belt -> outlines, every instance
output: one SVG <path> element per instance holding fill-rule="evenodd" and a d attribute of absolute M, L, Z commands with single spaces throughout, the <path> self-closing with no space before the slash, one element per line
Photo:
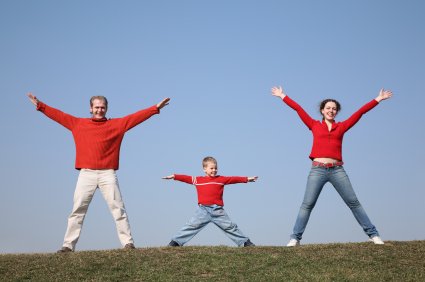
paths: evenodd
<path fill-rule="evenodd" d="M 338 162 L 328 163 L 323 163 L 315 161 L 312 162 L 313 166 L 319 166 L 321 167 L 330 168 L 338 166 L 342 166 L 344 163 L 342 161 Z"/>

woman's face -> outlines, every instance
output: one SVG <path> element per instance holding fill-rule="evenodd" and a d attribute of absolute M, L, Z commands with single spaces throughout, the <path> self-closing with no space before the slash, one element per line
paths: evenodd
<path fill-rule="evenodd" d="M 328 102 L 327 102 L 324 107 L 321 111 L 323 118 L 328 121 L 334 121 L 335 118 L 338 112 L 337 110 L 337 106 L 335 102 L 330 102 L 332 101 Z"/>

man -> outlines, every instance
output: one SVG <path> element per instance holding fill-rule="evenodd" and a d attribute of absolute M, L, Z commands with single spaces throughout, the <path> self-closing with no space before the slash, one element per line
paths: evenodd
<path fill-rule="evenodd" d="M 103 96 L 93 96 L 90 100 L 90 108 L 91 118 L 78 118 L 51 107 L 38 100 L 32 93 L 28 93 L 29 100 L 35 105 L 36 109 L 68 129 L 72 132 L 76 148 L 76 155 L 75 168 L 80 171 L 74 195 L 74 203 L 72 211 L 68 219 L 68 224 L 62 248 L 57 252 L 64 253 L 75 251 L 75 246 L 79 238 L 83 222 L 89 205 L 97 188 L 100 190 L 110 210 L 115 221 L 119 239 L 123 247 L 130 250 L 135 248 L 126 211 L 121 195 L 116 172 L 119 167 L 119 155 L 121 143 L 126 132 L 135 126 L 148 119 L 155 114 L 159 114 L 161 108 L 168 105 L 170 98 L 166 98 L 156 105 L 121 118 L 109 119 L 105 118 L 108 107 L 108 100 Z"/>

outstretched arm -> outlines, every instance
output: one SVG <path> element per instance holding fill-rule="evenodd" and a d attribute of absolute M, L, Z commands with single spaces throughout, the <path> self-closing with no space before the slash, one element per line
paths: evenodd
<path fill-rule="evenodd" d="M 248 177 L 248 182 L 255 182 L 258 178 L 258 176 L 254 176 L 252 177 Z"/>
<path fill-rule="evenodd" d="M 169 104 L 170 98 L 165 98 L 165 99 L 158 103 L 157 106 L 157 107 L 159 110 Z"/>
<path fill-rule="evenodd" d="M 162 177 L 162 179 L 171 180 L 169 179 L 174 179 L 175 177 L 174 173 L 173 175 L 166 176 Z"/>
<path fill-rule="evenodd" d="M 379 93 L 379 95 L 374 99 L 378 102 L 380 102 L 384 100 L 388 99 L 392 97 L 392 91 L 388 90 L 386 90 L 382 88 Z"/>
<path fill-rule="evenodd" d="M 28 96 L 30 101 L 37 107 L 39 101 L 36 96 L 35 96 L 30 92 L 26 95 Z"/>
<path fill-rule="evenodd" d="M 283 90 L 281 86 L 276 86 L 272 87 L 271 91 L 273 96 L 279 97 L 279 98 L 283 99 L 286 95 Z"/>

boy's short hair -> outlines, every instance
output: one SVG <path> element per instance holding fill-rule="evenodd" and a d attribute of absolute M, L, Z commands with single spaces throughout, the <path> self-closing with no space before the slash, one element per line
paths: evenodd
<path fill-rule="evenodd" d="M 203 167 L 206 167 L 207 163 L 211 162 L 215 164 L 216 166 L 217 164 L 217 163 L 216 159 L 210 156 L 208 156 L 204 158 L 202 162 Z"/>

